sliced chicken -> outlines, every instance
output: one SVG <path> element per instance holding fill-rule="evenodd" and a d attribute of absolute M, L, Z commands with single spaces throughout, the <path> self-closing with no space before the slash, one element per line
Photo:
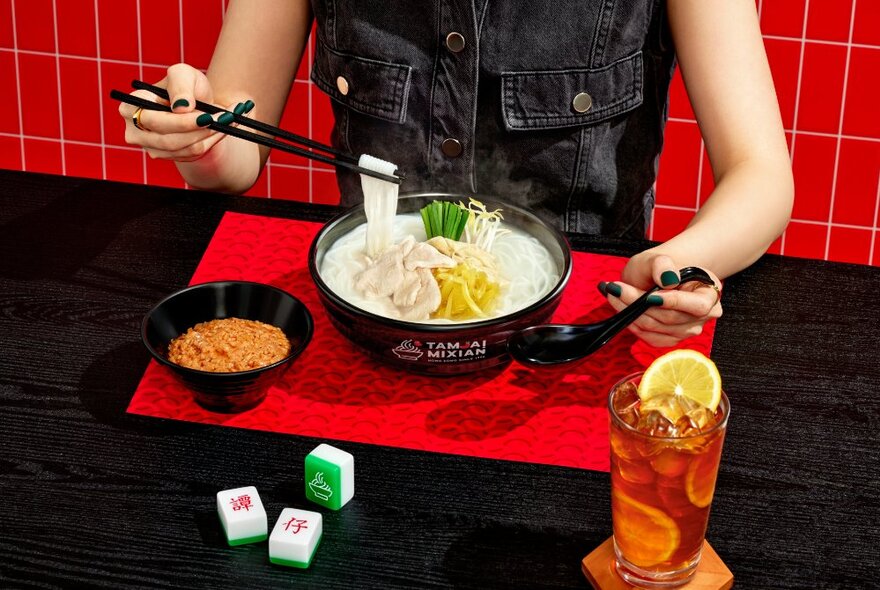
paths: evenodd
<path fill-rule="evenodd" d="M 373 262 L 365 269 L 355 276 L 355 288 L 367 297 L 375 299 L 386 296 L 391 296 L 404 283 L 406 276 L 406 270 L 403 263 L 405 246 L 405 242 L 388 248 Z"/>
<path fill-rule="evenodd" d="M 457 263 L 450 257 L 440 253 L 435 247 L 426 243 L 417 243 L 412 249 L 404 258 L 404 266 L 409 272 L 421 268 L 453 268 Z"/>
<path fill-rule="evenodd" d="M 403 281 L 392 295 L 392 301 L 394 305 L 400 308 L 405 307 L 410 307 L 414 305 L 417 299 L 419 292 L 422 287 L 419 273 L 415 271 L 407 271 Z"/>
<path fill-rule="evenodd" d="M 419 268 L 416 272 L 420 282 L 420 288 L 412 305 L 407 307 L 399 307 L 402 315 L 403 319 L 412 321 L 428 319 L 433 312 L 440 306 L 441 300 L 441 293 L 438 285 L 430 270 L 426 268 Z"/>
<path fill-rule="evenodd" d="M 431 272 L 432 268 L 450 268 L 456 266 L 456 260 L 439 252 L 434 246 L 417 242 L 413 236 L 408 236 L 403 241 L 386 249 L 376 260 L 370 262 L 366 268 L 355 276 L 355 288 L 366 297 L 373 299 L 388 297 L 397 309 L 402 319 L 411 320 L 425 320 L 439 307 L 441 299 L 439 287 Z"/>

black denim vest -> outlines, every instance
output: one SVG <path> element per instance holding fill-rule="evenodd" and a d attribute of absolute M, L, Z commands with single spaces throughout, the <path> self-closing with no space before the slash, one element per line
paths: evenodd
<path fill-rule="evenodd" d="M 674 65 L 674 52 L 667 35 L 664 0 L 394 0 L 312 0 L 318 26 L 312 81 L 331 98 L 336 119 L 332 142 L 352 154 L 365 153 L 394 162 L 408 175 L 400 191 L 439 191 L 492 196 L 529 208 L 561 229 L 609 236 L 644 237 L 654 200 L 653 188 L 667 111 L 668 88 Z M 362 200 L 359 175 L 340 170 L 338 176 L 344 206 Z"/>

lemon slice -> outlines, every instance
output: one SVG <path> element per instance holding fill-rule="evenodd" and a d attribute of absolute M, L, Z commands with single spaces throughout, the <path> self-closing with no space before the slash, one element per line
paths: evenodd
<path fill-rule="evenodd" d="M 615 488 L 612 492 L 612 515 L 615 541 L 630 561 L 639 567 L 650 567 L 668 560 L 678 548 L 681 540 L 681 532 L 675 521 L 663 511 L 634 499 Z"/>
<path fill-rule="evenodd" d="M 638 390 L 639 396 L 643 402 L 658 396 L 667 396 L 671 394 L 682 395 L 704 406 L 714 413 L 721 401 L 721 377 L 714 362 L 698 351 L 686 349 L 676 349 L 658 358 L 647 369 L 643 375 Z"/>
<path fill-rule="evenodd" d="M 700 508 L 708 507 L 711 503 L 714 493 L 718 469 L 718 464 L 716 456 L 704 456 L 694 459 L 688 467 L 685 480 L 685 487 L 687 496 L 692 504 Z"/>

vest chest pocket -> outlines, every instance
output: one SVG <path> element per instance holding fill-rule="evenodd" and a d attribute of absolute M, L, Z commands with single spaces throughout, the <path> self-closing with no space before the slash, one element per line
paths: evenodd
<path fill-rule="evenodd" d="M 404 123 L 407 115 L 407 104 L 411 82 L 411 66 L 366 58 L 333 50 L 318 39 L 311 78 L 314 83 L 334 100 L 347 107 L 358 112 L 391 122 Z"/>
<path fill-rule="evenodd" d="M 503 120 L 507 131 L 560 129 L 596 123 L 635 109 L 643 102 L 643 57 L 640 51 L 601 68 L 505 72 L 501 72 L 501 92 Z"/>

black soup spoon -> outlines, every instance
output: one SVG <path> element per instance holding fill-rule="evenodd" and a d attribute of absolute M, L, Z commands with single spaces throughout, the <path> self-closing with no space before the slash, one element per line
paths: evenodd
<path fill-rule="evenodd" d="M 509 355 L 522 364 L 534 367 L 549 367 L 583 360 L 606 344 L 616 335 L 651 307 L 647 300 L 649 295 L 661 289 L 655 285 L 624 309 L 606 320 L 590 324 L 574 324 L 568 325 L 552 324 L 529 327 L 512 334 L 507 343 Z M 697 281 L 707 285 L 714 285 L 714 281 L 703 269 L 696 267 L 689 267 L 679 270 L 680 284 Z"/>

